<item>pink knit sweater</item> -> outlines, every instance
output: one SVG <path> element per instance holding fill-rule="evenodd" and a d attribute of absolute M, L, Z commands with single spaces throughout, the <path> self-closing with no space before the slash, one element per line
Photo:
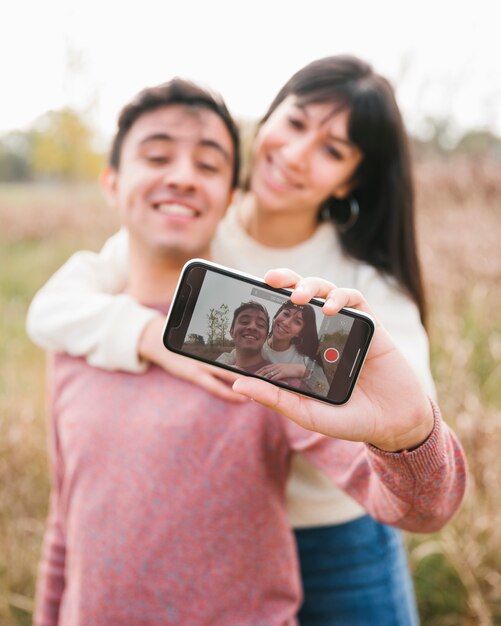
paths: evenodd
<path fill-rule="evenodd" d="M 191 384 L 174 378 L 155 366 L 143 375 L 100 371 L 89 366 L 82 360 L 58 355 L 51 374 L 53 490 L 38 583 L 35 625 L 44 626 L 176 625 L 181 626 L 293 626 L 301 595 L 295 548 L 284 507 L 284 489 L 292 452 L 300 450 L 379 520 L 415 531 L 434 531 L 444 524 L 459 507 L 465 487 L 465 462 L 460 446 L 436 411 L 435 428 L 427 442 L 411 453 L 387 454 L 365 445 L 326 438 L 305 430 L 253 402 L 240 406 L 224 403 Z"/>

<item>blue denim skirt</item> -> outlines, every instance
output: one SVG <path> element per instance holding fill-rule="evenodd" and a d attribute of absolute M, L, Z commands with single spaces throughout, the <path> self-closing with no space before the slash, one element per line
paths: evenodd
<path fill-rule="evenodd" d="M 419 622 L 413 586 L 401 533 L 396 529 L 382 524 L 367 516 L 338 525 L 295 530 L 299 555 L 304 594 L 304 601 L 299 613 L 300 626 L 417 626 Z"/>

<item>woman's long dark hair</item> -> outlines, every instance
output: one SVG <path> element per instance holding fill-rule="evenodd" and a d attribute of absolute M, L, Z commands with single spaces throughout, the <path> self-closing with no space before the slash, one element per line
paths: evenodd
<path fill-rule="evenodd" d="M 301 311 L 304 324 L 302 329 L 298 336 L 293 339 L 292 342 L 299 353 L 308 357 L 317 362 L 319 343 L 317 330 L 315 312 L 311 304 L 297 305 L 287 299 L 280 307 L 273 318 L 271 328 L 272 333 L 275 320 L 280 313 L 286 309 L 291 309 Z"/>
<path fill-rule="evenodd" d="M 375 73 L 369 64 L 353 56 L 331 56 L 312 62 L 294 74 L 279 92 L 259 124 L 263 124 L 286 97 L 294 94 L 302 104 L 332 102 L 349 111 L 349 137 L 362 151 L 364 158 L 354 174 L 352 194 L 358 202 L 360 209 L 359 217 L 352 227 L 340 232 L 341 245 L 347 254 L 371 265 L 383 273 L 394 277 L 399 285 L 412 297 L 419 309 L 424 324 L 426 316 L 426 306 L 417 250 L 414 219 L 414 196 L 408 139 L 392 87 L 386 79 Z M 339 224 L 346 219 L 347 202 L 331 198 L 319 209 L 319 220 L 329 218 Z"/>

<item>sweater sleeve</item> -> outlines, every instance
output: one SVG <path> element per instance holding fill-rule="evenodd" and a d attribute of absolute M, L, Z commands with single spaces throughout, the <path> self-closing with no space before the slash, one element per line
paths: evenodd
<path fill-rule="evenodd" d="M 236 357 L 235 351 L 234 349 L 229 352 L 225 352 L 221 354 L 217 357 L 216 361 L 222 363 L 229 365 L 235 365 Z"/>
<path fill-rule="evenodd" d="M 337 485 L 362 505 L 365 510 L 377 520 L 414 532 L 435 532 L 446 524 L 458 509 L 462 501 L 466 485 L 466 463 L 463 451 L 454 434 L 442 420 L 439 410 L 433 403 L 434 427 L 428 439 L 414 450 L 395 453 L 384 452 L 368 444 L 332 439 L 304 430 L 291 422 L 287 427 L 292 448 L 303 453 L 307 459 L 331 478 Z"/>
<path fill-rule="evenodd" d="M 27 320 L 27 331 L 31 339 L 42 348 L 57 352 L 65 352 L 74 356 L 85 356 L 89 364 L 109 370 L 118 369 L 136 373 L 144 371 L 148 365 L 139 359 L 137 347 L 142 333 L 148 322 L 158 316 L 158 312 L 140 305 L 127 295 L 117 293 L 125 287 L 128 270 L 128 243 L 126 230 L 121 230 L 107 241 L 99 253 L 85 251 L 77 252 L 62 266 L 36 294 L 29 308 Z"/>

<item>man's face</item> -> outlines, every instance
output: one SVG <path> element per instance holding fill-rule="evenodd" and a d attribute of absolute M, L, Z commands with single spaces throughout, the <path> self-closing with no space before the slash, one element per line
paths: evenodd
<path fill-rule="evenodd" d="M 210 243 L 218 223 L 230 202 L 232 191 L 231 186 L 234 150 L 230 134 L 221 118 L 211 110 L 203 108 L 192 109 L 184 105 L 174 104 L 146 113 L 136 120 L 123 141 L 118 172 L 110 168 L 103 175 L 103 186 L 110 202 L 118 208 L 124 225 L 128 228 L 131 242 L 141 253 L 164 257 L 181 262 L 196 256 L 208 256 Z"/>
<path fill-rule="evenodd" d="M 248 355 L 253 355 L 260 352 L 268 333 L 268 320 L 263 312 L 254 308 L 248 308 L 242 310 L 237 317 L 230 331 L 230 333 L 234 341 L 237 352 Z"/>

